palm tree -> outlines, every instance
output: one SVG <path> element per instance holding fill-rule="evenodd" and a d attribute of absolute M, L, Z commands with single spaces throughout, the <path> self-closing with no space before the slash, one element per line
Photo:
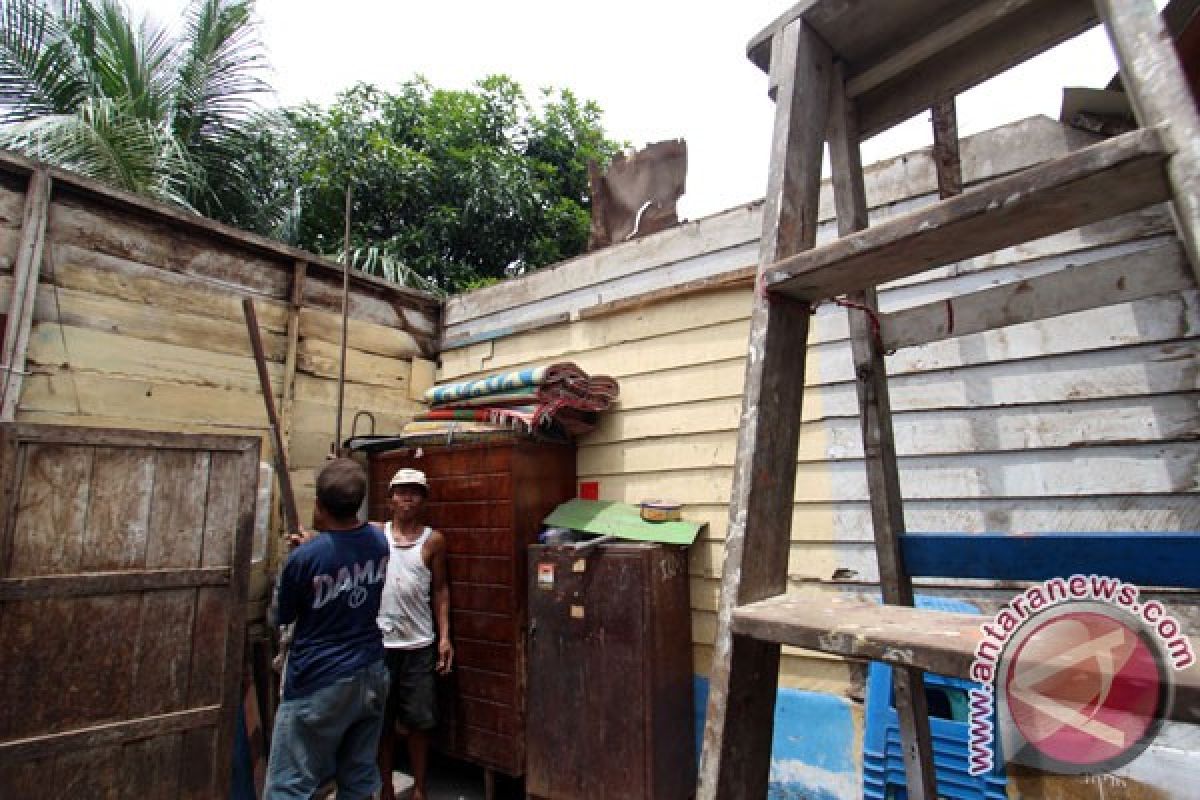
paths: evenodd
<path fill-rule="evenodd" d="M 135 192 L 223 218 L 225 209 L 246 205 L 247 185 L 239 156 L 256 109 L 255 95 L 269 88 L 258 76 L 266 63 L 252 17 L 254 0 L 191 0 L 182 31 L 176 38 L 145 18 L 135 27 L 126 8 L 117 0 L 0 0 L 0 146 Z"/>

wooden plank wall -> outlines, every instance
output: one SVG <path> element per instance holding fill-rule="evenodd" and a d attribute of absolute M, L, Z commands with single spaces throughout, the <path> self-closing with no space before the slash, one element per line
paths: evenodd
<path fill-rule="evenodd" d="M 243 295 L 255 299 L 274 394 L 284 415 L 283 424 L 302 520 L 311 519 L 313 468 L 323 461 L 334 435 L 340 333 L 341 267 L 305 253 L 52 170 L 52 196 L 24 379 L 16 416 L 17 421 L 180 432 L 252 434 L 263 437 L 263 459 L 271 458 L 266 418 L 241 306 Z M 429 360 L 435 358 L 439 300 L 357 275 L 352 278 L 343 429 L 347 437 L 356 412 L 371 412 L 379 432 L 397 431 L 422 405 L 413 399 L 429 384 Z M 7 312 L 30 164 L 0 153 L 0 314 Z M 302 301 L 294 310 L 290 300 L 297 263 L 305 270 Z M 295 344 L 289 344 L 289 319 L 294 319 Z M 358 432 L 371 432 L 365 419 Z"/>
<path fill-rule="evenodd" d="M 0 523 L 0 636 L 8 648 L 0 680 L 0 791 L 11 797 L 120 797 L 203 798 L 219 796 L 218 781 L 227 785 L 241 682 L 245 598 L 249 571 L 258 453 L 255 438 L 89 431 L 83 442 L 63 426 L 5 426 L 0 429 L 0 470 L 7 480 Z"/>
<path fill-rule="evenodd" d="M 900 351 L 887 359 L 907 528 L 914 531 L 1195 530 L 1200 523 L 1198 487 L 1200 294 L 1188 291 Z M 601 498 L 633 502 L 658 496 L 681 500 L 687 518 L 708 521 L 708 531 L 690 551 L 696 673 L 708 673 L 739 418 L 751 298 L 749 284 L 672 297 L 668 288 L 682 274 L 693 280 L 752 266 L 758 220 L 743 208 L 665 233 L 560 265 L 552 294 L 542 298 L 518 281 L 451 300 L 446 307 L 447 334 L 484 339 L 443 353 L 439 379 L 456 379 L 558 360 L 573 360 L 589 372 L 612 374 L 621 382 L 620 406 L 579 444 L 578 479 L 599 481 Z M 845 310 L 822 305 L 812 324 L 789 570 L 793 590 L 872 590 L 877 581 Z M 1155 246 L 1171 235 L 1166 209 L 1156 208 L 960 263 L 886 287 L 879 298 L 884 312 L 939 299 L 975 287 L 1010 282 Z M 1048 119 L 1025 121 L 965 140 L 969 182 L 1018 166 L 1020 153 L 1034 160 L 1059 154 L 1086 141 Z M 869 168 L 866 187 L 875 217 L 935 199 L 937 186 L 928 150 Z M 835 659 L 787 651 L 780 678 L 784 685 L 855 694 L 860 676 Z M 549 318 L 562 302 L 581 302 L 570 311 L 576 320 L 496 338 L 486 335 L 491 326 Z M 735 221 L 748 241 L 740 261 L 707 248 L 730 245 Z M 596 277 L 599 263 L 612 264 L 609 283 Z M 823 212 L 822 236 L 831 236 L 835 222 Z M 588 303 L 607 304 L 608 314 L 590 314 Z M 623 297 L 630 276 L 638 276 L 639 288 Z M 529 297 L 505 310 L 501 300 Z M 652 250 L 661 260 L 638 260 Z"/>

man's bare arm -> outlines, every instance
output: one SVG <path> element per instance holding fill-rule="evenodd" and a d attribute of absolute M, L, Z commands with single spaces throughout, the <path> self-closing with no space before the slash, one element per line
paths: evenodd
<path fill-rule="evenodd" d="M 451 670 L 453 662 L 453 648 L 450 637 L 450 596 L 446 564 L 446 544 L 444 536 L 435 530 L 429 538 L 432 551 L 430 568 L 432 581 L 433 602 L 438 632 L 437 646 L 438 650 L 437 665 L 436 669 L 439 674 L 446 674 Z"/>

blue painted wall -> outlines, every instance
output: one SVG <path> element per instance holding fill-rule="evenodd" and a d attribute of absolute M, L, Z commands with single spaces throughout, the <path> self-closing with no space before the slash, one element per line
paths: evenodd
<path fill-rule="evenodd" d="M 778 691 L 775 710 L 770 792 L 771 800 L 839 800 L 861 796 L 861 743 L 856 733 L 851 701 L 834 695 L 794 689 L 783 688 Z M 697 755 L 701 750 L 702 736 L 708 693 L 707 678 L 694 676 Z"/>

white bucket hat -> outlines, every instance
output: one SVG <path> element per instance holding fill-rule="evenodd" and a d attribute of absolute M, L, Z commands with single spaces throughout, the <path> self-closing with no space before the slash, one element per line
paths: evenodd
<path fill-rule="evenodd" d="M 421 487 L 427 495 L 429 489 L 425 473 L 419 470 L 408 468 L 401 468 L 394 474 L 389 483 L 389 489 L 402 485 L 413 485 Z"/>

